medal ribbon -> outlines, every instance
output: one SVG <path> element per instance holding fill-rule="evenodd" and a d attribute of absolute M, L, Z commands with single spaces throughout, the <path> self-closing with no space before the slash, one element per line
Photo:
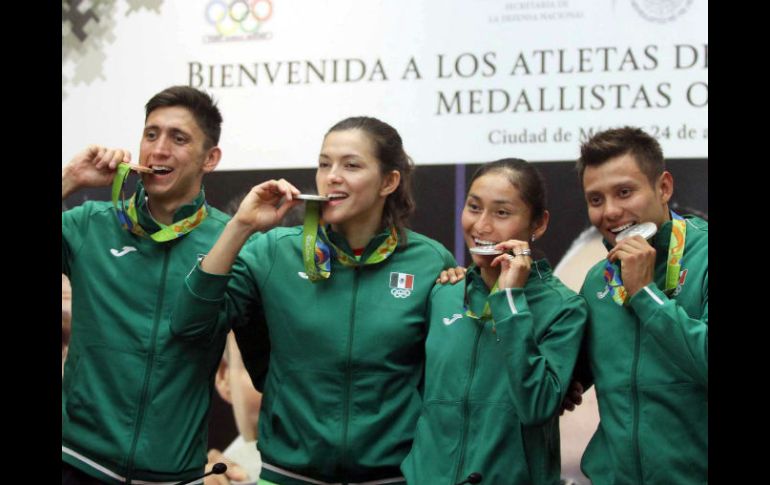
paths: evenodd
<path fill-rule="evenodd" d="M 136 192 L 131 197 L 126 208 L 126 203 L 124 189 L 130 168 L 128 164 L 120 163 L 112 185 L 112 202 L 121 226 L 125 229 L 141 237 L 149 237 L 157 242 L 164 242 L 178 238 L 190 232 L 201 223 L 208 215 L 207 205 L 205 201 L 195 213 L 170 225 L 167 225 L 154 221 L 162 228 L 151 235 L 147 233 L 138 222 L 136 203 Z"/>
<path fill-rule="evenodd" d="M 681 266 L 681 261 L 684 252 L 686 229 L 686 223 L 683 217 L 680 216 L 672 211 L 672 230 L 669 245 L 669 249 L 667 265 L 665 291 L 667 294 L 672 292 L 678 285 Z"/>
<path fill-rule="evenodd" d="M 622 306 L 627 301 L 628 297 L 627 291 L 624 287 L 621 279 L 618 273 L 618 268 L 616 264 L 606 261 L 604 271 L 604 278 L 610 293 L 614 302 Z"/>
<path fill-rule="evenodd" d="M 491 320 L 492 333 L 496 335 L 496 323 L 492 316 L 489 301 L 489 296 L 498 291 L 498 281 L 496 281 L 490 291 L 484 306 L 481 316 L 476 315 L 470 308 L 470 303 L 468 295 L 468 283 L 467 285 L 468 278 L 466 274 L 464 293 L 464 305 L 465 315 L 480 322 L 483 327 L 486 321 Z M 472 268 L 468 268 L 468 272 L 470 272 Z M 500 342 L 499 336 L 496 341 Z"/>
<path fill-rule="evenodd" d="M 331 258 L 333 254 L 342 265 L 352 267 L 376 264 L 386 259 L 394 252 L 398 242 L 398 235 L 395 225 L 391 227 L 389 236 L 363 261 L 347 253 L 332 242 L 326 233 L 324 226 L 320 222 L 320 201 L 307 201 L 303 226 L 302 253 L 305 272 L 310 280 L 314 282 L 329 278 L 331 274 Z"/>
<path fill-rule="evenodd" d="M 677 288 L 681 266 L 681 262 L 684 252 L 686 232 L 686 221 L 682 217 L 671 210 L 672 220 L 672 228 L 669 243 L 665 284 L 664 293 L 670 294 Z M 628 299 L 628 292 L 624 287 L 616 264 L 606 261 L 604 273 L 604 278 L 614 302 L 621 306 L 625 304 Z"/>
<path fill-rule="evenodd" d="M 464 303 L 465 315 L 473 319 L 484 321 L 491 319 L 491 309 L 488 301 L 486 302 L 482 312 L 481 316 L 479 316 L 473 312 L 470 308 L 470 301 L 468 295 L 468 279 L 466 276 L 465 280 L 464 299 Z M 498 283 L 497 280 L 489 293 L 490 295 L 498 291 Z M 472 268 L 468 268 L 468 274 Z"/>
<path fill-rule="evenodd" d="M 331 273 L 331 263 L 329 246 L 319 237 L 320 201 L 306 201 L 306 207 L 303 225 L 302 248 L 303 260 L 306 274 L 311 281 L 314 282 L 329 278 Z"/>

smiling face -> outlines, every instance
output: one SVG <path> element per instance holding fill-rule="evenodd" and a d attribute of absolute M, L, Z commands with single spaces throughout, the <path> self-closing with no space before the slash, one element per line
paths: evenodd
<path fill-rule="evenodd" d="M 204 148 L 205 136 L 189 109 L 178 106 L 156 108 L 147 117 L 140 147 L 139 161 L 141 165 L 163 170 L 163 173 L 142 174 L 142 179 L 149 198 L 165 203 L 175 203 L 179 205 L 189 202 L 196 196 L 200 190 L 203 175 L 213 170 L 218 162 L 220 153 L 218 147 Z"/>
<path fill-rule="evenodd" d="M 342 196 L 323 204 L 322 216 L 324 221 L 340 228 L 345 233 L 347 228 L 379 226 L 382 220 L 383 208 L 387 197 L 398 186 L 398 172 L 382 175 L 380 161 L 374 156 L 374 145 L 364 131 L 356 129 L 329 132 L 326 136 L 321 149 L 316 179 L 318 193 L 324 195 L 338 194 Z"/>
<path fill-rule="evenodd" d="M 643 222 L 653 222 L 659 227 L 670 218 L 668 207 L 668 203 L 673 191 L 673 179 L 669 172 L 664 172 L 652 185 L 648 177 L 641 171 L 632 154 L 624 154 L 597 165 L 586 166 L 583 176 L 583 185 L 590 221 L 610 244 L 615 246 L 617 234 L 624 229 Z"/>
<path fill-rule="evenodd" d="M 511 239 L 527 241 L 535 231 L 538 236 L 545 231 L 545 227 L 533 227 L 531 209 L 523 200 L 518 188 L 512 184 L 507 173 L 503 171 L 493 171 L 478 177 L 472 184 L 468 193 L 461 220 L 466 244 L 468 248 L 499 243 Z M 489 266 L 495 256 L 471 254 L 474 263 L 481 268 Z"/>

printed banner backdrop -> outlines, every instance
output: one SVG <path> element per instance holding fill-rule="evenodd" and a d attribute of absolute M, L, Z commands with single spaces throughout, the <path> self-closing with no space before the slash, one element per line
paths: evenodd
<path fill-rule="evenodd" d="M 625 124 L 640 126 L 659 138 L 676 184 L 672 206 L 681 213 L 708 212 L 708 1 L 702 0 L 384 0 L 66 0 L 62 18 L 62 163 L 89 143 L 130 148 L 136 160 L 146 102 L 155 92 L 177 83 L 209 90 L 219 101 L 224 117 L 221 145 L 225 157 L 217 170 L 204 179 L 207 198 L 213 206 L 232 211 L 248 188 L 266 179 L 285 177 L 303 190 L 313 192 L 316 160 L 324 132 L 336 122 L 350 115 L 374 115 L 396 126 L 418 167 L 414 180 L 418 208 L 409 226 L 447 246 L 461 265 L 469 261 L 459 222 L 466 184 L 480 163 L 505 157 L 520 157 L 537 163 L 546 180 L 551 218 L 548 231 L 535 247 L 556 267 L 567 251 L 578 247 L 588 223 L 582 191 L 574 170 L 579 144 L 590 132 Z M 584 484 L 578 461 L 597 420 L 585 415 L 572 420 L 585 428 L 579 433 L 562 420 L 562 475 Z M 230 406 L 214 397 L 208 444 L 222 450 L 236 435 Z M 63 202 L 63 207 L 73 207 L 88 199 L 109 200 L 110 187 L 81 190 Z M 596 412 L 596 402 L 586 398 L 582 411 Z M 131 174 L 128 187 L 133 187 L 137 177 Z"/>
<path fill-rule="evenodd" d="M 708 158 L 708 2 L 704 0 L 433 0 L 421 2 L 402 0 L 373 1 L 339 0 L 183 0 L 74 1 L 63 3 L 62 102 L 62 162 L 89 142 L 130 148 L 137 157 L 145 102 L 160 89 L 177 83 L 209 90 L 219 101 L 225 119 L 221 144 L 224 156 L 219 170 L 314 167 L 322 136 L 333 123 L 351 115 L 371 115 L 389 122 L 401 132 L 407 149 L 418 165 L 464 163 L 515 156 L 532 161 L 575 160 L 580 140 L 599 129 L 626 124 L 639 125 L 658 137 L 668 158 Z"/>

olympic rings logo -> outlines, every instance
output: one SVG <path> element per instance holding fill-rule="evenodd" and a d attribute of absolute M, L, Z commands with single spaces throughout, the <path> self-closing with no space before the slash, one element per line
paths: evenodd
<path fill-rule="evenodd" d="M 211 0 L 207 6 L 205 14 L 207 21 L 214 26 L 219 34 L 225 36 L 233 35 L 238 33 L 253 34 L 258 31 L 262 23 L 266 22 L 272 15 L 273 11 L 272 0 L 232 0 L 228 3 L 223 0 Z"/>
<path fill-rule="evenodd" d="M 407 289 L 399 288 L 391 288 L 391 293 L 394 297 L 399 298 L 406 298 L 411 295 L 411 290 Z"/>

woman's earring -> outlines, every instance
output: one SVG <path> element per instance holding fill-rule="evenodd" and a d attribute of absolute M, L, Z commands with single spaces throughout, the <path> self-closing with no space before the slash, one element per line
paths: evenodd
<path fill-rule="evenodd" d="M 534 234 L 531 237 L 531 242 L 533 242 L 534 244 L 536 237 Z"/>

